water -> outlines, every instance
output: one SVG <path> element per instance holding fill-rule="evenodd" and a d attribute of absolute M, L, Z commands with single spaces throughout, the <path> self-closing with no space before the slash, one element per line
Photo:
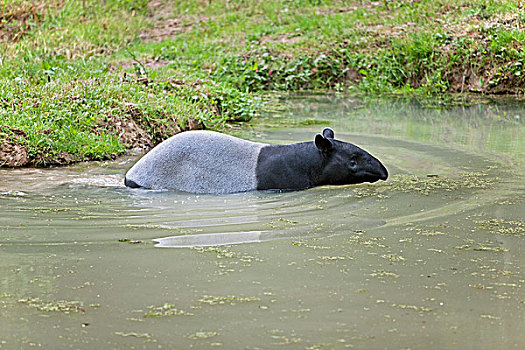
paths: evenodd
<path fill-rule="evenodd" d="M 136 159 L 124 157 L 116 162 L 81 164 L 66 168 L 0 170 L 0 349 L 41 348 L 230 349 L 421 349 L 525 349 L 524 237 L 525 233 L 525 132 L 523 107 L 516 105 L 482 105 L 445 111 L 424 109 L 407 101 L 366 101 L 330 96 L 313 96 L 288 99 L 256 128 L 236 133 L 255 141 L 275 143 L 309 140 L 328 123 L 336 132 L 336 137 L 360 145 L 382 160 L 392 175 L 386 183 L 316 188 L 305 191 L 281 193 L 256 192 L 219 196 L 128 189 L 122 186 L 123 175 Z M 270 127 L 277 120 L 297 124 L 294 128 Z"/>

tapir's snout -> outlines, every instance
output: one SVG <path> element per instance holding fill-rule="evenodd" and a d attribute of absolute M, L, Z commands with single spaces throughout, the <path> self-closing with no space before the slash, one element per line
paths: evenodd
<path fill-rule="evenodd" d="M 377 159 L 375 157 L 371 157 L 368 167 L 367 176 L 366 174 L 367 179 L 365 181 L 373 183 L 379 180 L 387 180 L 388 176 L 388 171 L 384 165 Z"/>
<path fill-rule="evenodd" d="M 379 179 L 384 181 L 387 180 L 388 176 L 388 172 L 386 168 L 383 164 L 380 163 L 381 167 L 381 169 L 379 173 Z"/>

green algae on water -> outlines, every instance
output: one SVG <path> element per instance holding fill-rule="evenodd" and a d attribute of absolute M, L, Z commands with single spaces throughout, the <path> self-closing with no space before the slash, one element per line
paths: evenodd
<path fill-rule="evenodd" d="M 128 333 L 122 332 L 114 332 L 115 335 L 123 336 L 124 337 L 130 337 L 143 338 L 150 339 L 151 337 L 151 335 L 147 333 L 143 333 L 129 332 Z"/>
<path fill-rule="evenodd" d="M 175 305 L 169 303 L 165 303 L 164 305 L 158 307 L 152 306 L 149 307 L 149 309 L 148 313 L 144 315 L 144 318 L 154 318 L 158 317 L 177 316 L 192 316 L 195 314 L 179 309 L 176 308 Z"/>
<path fill-rule="evenodd" d="M 504 235 L 523 236 L 525 235 L 525 221 L 521 220 L 513 220 L 493 219 L 488 220 L 480 221 L 475 221 L 478 229 L 488 229 L 491 233 Z"/>
<path fill-rule="evenodd" d="M 212 338 L 218 335 L 219 335 L 219 333 L 215 331 L 198 331 L 194 333 L 188 335 L 187 338 L 196 340 L 207 339 Z"/>
<path fill-rule="evenodd" d="M 424 195 L 428 195 L 433 192 L 441 190 L 444 191 L 453 191 L 461 189 L 485 189 L 492 185 L 494 180 L 487 177 L 489 174 L 477 172 L 461 172 L 457 178 L 435 176 L 422 178 L 412 175 L 394 175 L 390 184 L 386 184 L 390 191 L 411 192 L 415 192 Z"/>
<path fill-rule="evenodd" d="M 38 207 L 34 207 L 32 208 L 28 208 L 24 210 L 30 210 L 35 212 L 44 213 L 50 213 L 67 212 L 78 211 L 82 211 L 82 209 L 76 208 L 56 208 Z"/>
<path fill-rule="evenodd" d="M 406 310 L 412 310 L 418 312 L 429 312 L 433 310 L 431 309 L 426 307 L 413 305 L 399 304 L 394 304 L 396 303 L 392 304 L 392 307 L 395 308 Z"/>
<path fill-rule="evenodd" d="M 392 254 L 387 254 L 381 255 L 381 257 L 388 260 L 392 262 L 398 262 L 407 260 L 402 256 L 397 254 L 390 253 Z"/>
<path fill-rule="evenodd" d="M 260 301 L 260 298 L 256 297 L 251 297 L 229 296 L 213 296 L 205 295 L 201 299 L 197 300 L 201 303 L 211 305 L 223 305 L 227 304 L 231 305 L 235 305 L 239 303 L 249 302 L 256 301 Z"/>
<path fill-rule="evenodd" d="M 499 247 L 492 247 L 485 245 L 481 244 L 477 247 L 472 249 L 473 251 L 480 252 L 508 252 L 508 249 Z"/>
<path fill-rule="evenodd" d="M 83 303 L 79 301 L 67 301 L 63 300 L 55 301 L 45 301 L 38 298 L 32 298 L 28 297 L 28 298 L 19 299 L 18 302 L 21 303 L 26 304 L 31 307 L 35 308 L 40 311 L 53 312 L 61 312 L 65 313 L 78 312 L 85 312 L 85 309 L 83 307 Z"/>
<path fill-rule="evenodd" d="M 420 227 L 409 227 L 405 229 L 407 231 L 411 231 L 415 233 L 417 235 L 429 237 L 433 236 L 437 236 L 444 235 L 444 233 L 439 231 L 425 229 Z"/>
<path fill-rule="evenodd" d="M 374 270 L 373 273 L 370 274 L 370 276 L 375 277 L 380 277 L 378 278 L 387 277 L 391 277 L 398 278 L 399 276 L 399 275 L 393 272 L 384 270 Z"/>
<path fill-rule="evenodd" d="M 408 174 L 399 174 L 392 176 L 390 180 L 384 183 L 360 186 L 356 188 L 350 188 L 353 193 L 353 197 L 358 198 L 370 197 L 374 196 L 378 198 L 388 198 L 388 193 L 394 192 L 415 193 L 428 196 L 432 193 L 440 191 L 450 192 L 463 189 L 486 189 L 493 185 L 494 179 L 488 177 L 488 174 L 480 172 L 460 172 L 457 177 L 449 177 L 432 175 L 424 178 Z"/>

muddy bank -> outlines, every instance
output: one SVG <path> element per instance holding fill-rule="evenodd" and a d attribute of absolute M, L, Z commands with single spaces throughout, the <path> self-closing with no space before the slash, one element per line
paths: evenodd
<path fill-rule="evenodd" d="M 183 131 L 203 129 L 204 125 L 198 120 L 189 119 L 181 126 L 178 120 L 170 117 L 168 124 L 145 119 L 141 114 L 130 107 L 127 114 L 119 115 L 108 114 L 106 118 L 100 120 L 94 128 L 95 132 L 116 135 L 120 143 L 124 145 L 128 151 L 137 152 L 146 152 L 165 139 Z M 41 152 L 33 153 L 24 145 L 27 133 L 23 130 L 0 125 L 0 167 L 13 167 L 40 166 L 44 164 L 48 166 L 60 166 L 94 159 L 87 157 L 81 158 L 74 154 L 62 151 L 45 153 Z M 49 129 L 38 132 L 42 134 L 51 134 L 53 130 Z M 116 159 L 118 155 L 114 153 L 108 155 L 107 159 Z"/>

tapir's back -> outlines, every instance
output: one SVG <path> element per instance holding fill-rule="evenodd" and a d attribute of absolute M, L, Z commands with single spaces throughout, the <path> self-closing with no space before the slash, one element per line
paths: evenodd
<path fill-rule="evenodd" d="M 251 142 L 220 133 L 209 131 L 188 131 L 176 135 L 158 145 L 135 164 L 126 175 L 126 182 L 133 183 L 138 186 L 151 189 L 173 189 L 196 193 L 229 193 L 253 190 L 257 188 L 256 167 L 259 153 L 264 144 Z"/>

